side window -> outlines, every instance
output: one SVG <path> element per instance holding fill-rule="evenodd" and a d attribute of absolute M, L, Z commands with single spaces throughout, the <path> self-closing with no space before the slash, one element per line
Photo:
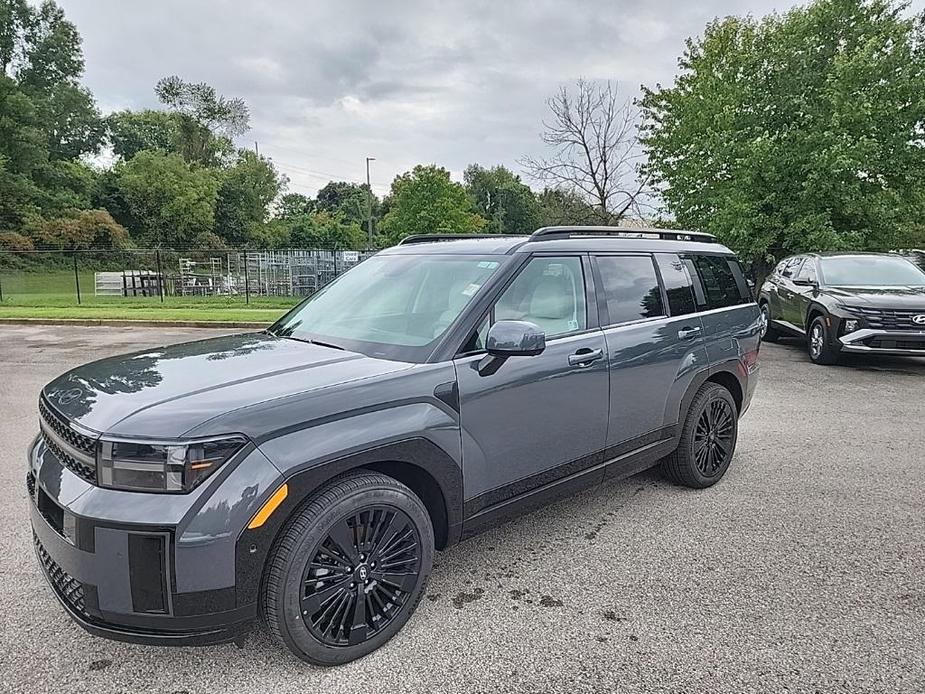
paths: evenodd
<path fill-rule="evenodd" d="M 491 324 L 500 320 L 523 320 L 535 323 L 545 332 L 547 339 L 586 329 L 587 322 L 584 278 L 581 257 L 538 257 L 531 259 L 499 297 L 492 309 L 466 342 L 461 351 L 468 352 L 484 349 L 488 330 Z"/>
<path fill-rule="evenodd" d="M 795 257 L 786 261 L 786 264 L 782 273 L 783 277 L 792 278 L 798 273 L 803 262 L 803 257 Z"/>
<path fill-rule="evenodd" d="M 802 279 L 814 281 L 817 281 L 816 263 L 811 259 L 807 259 L 799 271 L 794 277 L 796 279 Z"/>
<path fill-rule="evenodd" d="M 602 290 L 605 298 L 609 320 L 608 326 L 641 319 L 665 315 L 660 288 L 652 258 L 648 256 L 597 256 L 596 261 L 603 284 Z"/>
<path fill-rule="evenodd" d="M 685 265 L 677 255 L 669 254 L 656 254 L 656 261 L 661 275 L 668 299 L 669 309 L 672 316 L 686 315 L 697 311 L 696 307 L 692 280 Z"/>
<path fill-rule="evenodd" d="M 747 301 L 742 296 L 736 278 L 726 257 L 698 255 L 692 257 L 704 288 L 706 309 L 714 309 L 737 305 Z"/>

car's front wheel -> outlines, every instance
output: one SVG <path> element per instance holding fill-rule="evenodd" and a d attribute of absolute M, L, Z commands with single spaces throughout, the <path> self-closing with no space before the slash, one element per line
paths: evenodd
<path fill-rule="evenodd" d="M 823 365 L 831 365 L 837 363 L 840 355 L 837 349 L 832 346 L 826 321 L 823 316 L 816 316 L 810 325 L 807 335 L 807 345 L 810 358 L 813 363 Z"/>
<path fill-rule="evenodd" d="M 288 521 L 268 560 L 262 595 L 263 616 L 270 631 L 297 656 L 315 665 L 336 665 L 359 658 L 383 645 L 402 628 L 419 603 L 433 565 L 434 537 L 430 517 L 422 502 L 409 488 L 390 477 L 372 472 L 362 472 L 338 479 L 322 489 Z"/>

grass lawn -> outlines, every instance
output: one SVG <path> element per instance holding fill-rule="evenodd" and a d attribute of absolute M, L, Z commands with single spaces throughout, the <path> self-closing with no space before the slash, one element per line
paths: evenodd
<path fill-rule="evenodd" d="M 5 272 L 0 275 L 3 299 L 0 303 L 0 318 L 101 319 L 204 321 L 241 321 L 270 323 L 300 301 L 300 297 L 277 297 L 253 296 L 248 304 L 243 296 L 165 296 L 163 303 L 158 296 L 146 297 L 94 296 L 94 272 L 80 272 L 81 304 L 77 304 L 73 272 Z"/>

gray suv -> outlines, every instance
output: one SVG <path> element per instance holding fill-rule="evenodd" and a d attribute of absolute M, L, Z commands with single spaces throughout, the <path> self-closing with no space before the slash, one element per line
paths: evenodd
<path fill-rule="evenodd" d="M 669 478 L 688 487 L 705 488 L 721 479 L 733 457 L 739 418 L 748 406 L 756 383 L 762 318 L 734 254 L 703 233 L 555 226 L 524 236 L 413 237 L 368 259 L 296 307 L 264 332 L 197 341 L 98 361 L 68 372 L 44 387 L 39 402 L 41 432 L 29 451 L 27 482 L 36 555 L 54 592 L 71 617 L 93 635 L 149 644 L 205 644 L 239 639 L 259 618 L 297 657 L 330 666 L 360 657 L 386 643 L 409 619 L 425 589 L 435 552 L 508 517 L 609 478 L 625 477 L 659 463 Z"/>

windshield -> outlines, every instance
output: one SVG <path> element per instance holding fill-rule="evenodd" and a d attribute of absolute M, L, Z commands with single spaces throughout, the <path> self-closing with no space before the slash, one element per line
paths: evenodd
<path fill-rule="evenodd" d="M 426 356 L 501 263 L 496 256 L 423 255 L 380 255 L 366 260 L 321 290 L 282 319 L 270 330 L 277 335 L 321 342 L 378 357 L 415 361 Z"/>
<path fill-rule="evenodd" d="M 906 259 L 898 257 L 865 255 L 821 258 L 821 267 L 825 284 L 835 286 L 894 286 L 925 285 L 925 273 Z"/>

